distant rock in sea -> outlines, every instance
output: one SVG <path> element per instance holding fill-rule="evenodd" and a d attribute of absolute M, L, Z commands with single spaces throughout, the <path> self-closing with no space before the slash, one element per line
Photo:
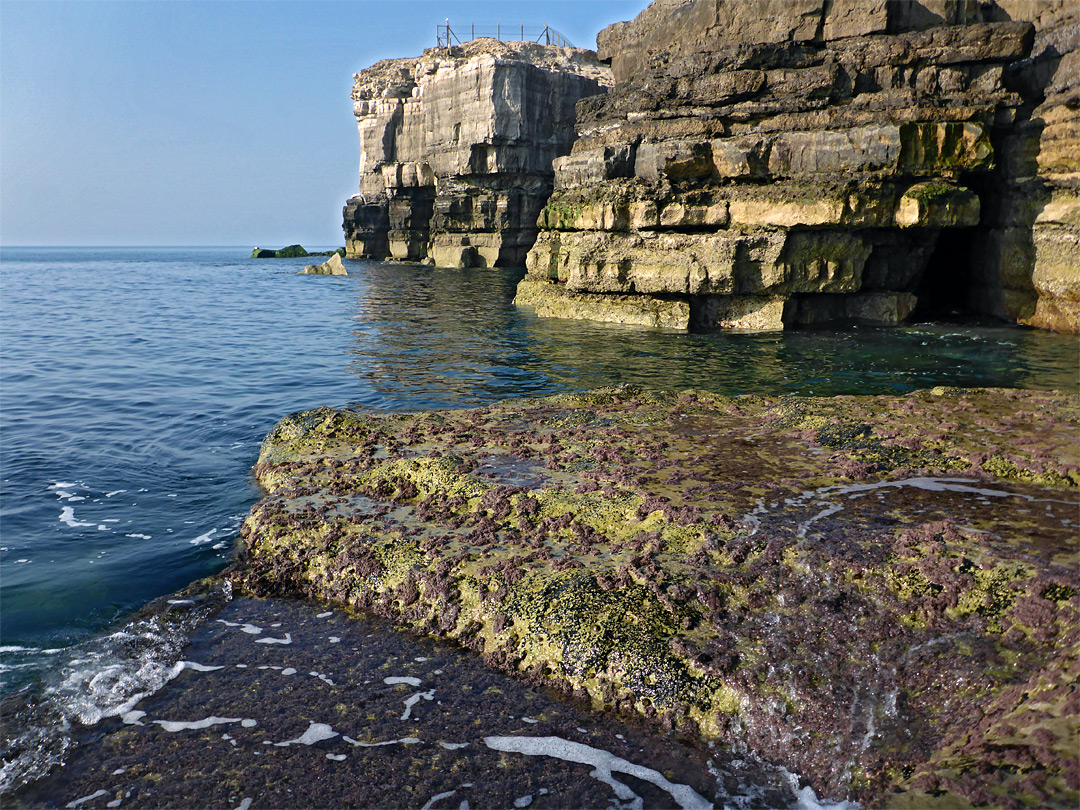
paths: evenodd
<path fill-rule="evenodd" d="M 289 258 L 306 257 L 314 254 L 311 254 L 299 244 L 294 244 L 278 250 L 255 247 L 252 252 L 251 258 Z"/>
<path fill-rule="evenodd" d="M 310 252 L 298 244 L 294 244 L 281 249 L 264 249 L 256 246 L 252 251 L 251 258 L 299 258 L 313 256 L 326 256 L 337 255 L 341 256 L 345 255 L 345 248 L 339 248 L 333 251 L 314 252 Z"/>

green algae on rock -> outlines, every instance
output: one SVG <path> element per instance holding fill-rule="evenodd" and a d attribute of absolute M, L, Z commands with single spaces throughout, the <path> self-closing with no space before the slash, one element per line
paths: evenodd
<path fill-rule="evenodd" d="M 245 555 L 233 578 L 255 594 L 314 596 L 387 617 L 406 628 L 453 640 L 480 653 L 491 667 L 574 693 L 597 707 L 643 715 L 664 727 L 745 747 L 801 773 L 820 793 L 851 796 L 868 804 L 1072 806 L 1080 796 L 1075 748 L 1080 670 L 1080 595 L 1077 590 L 1078 398 L 1050 392 L 939 388 L 899 397 L 722 397 L 698 392 L 664 393 L 621 387 L 467 410 L 392 415 L 323 409 L 287 416 L 264 441 L 256 474 L 268 493 L 244 524 Z"/>

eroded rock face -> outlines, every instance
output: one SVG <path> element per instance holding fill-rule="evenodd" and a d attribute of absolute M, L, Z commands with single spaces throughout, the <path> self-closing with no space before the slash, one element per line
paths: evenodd
<path fill-rule="evenodd" d="M 637 296 L 647 309 L 673 297 L 688 305 L 681 327 L 772 329 L 837 319 L 894 325 L 919 305 L 929 309 L 965 308 L 1063 331 L 1077 331 L 1080 294 L 1080 138 L 1077 125 L 1080 11 L 1070 2 L 980 4 L 963 0 L 739 3 L 731 0 L 657 0 L 632 21 L 608 27 L 598 37 L 598 55 L 610 60 L 617 84 L 609 94 L 581 101 L 572 154 L 555 159 L 555 192 L 540 217 L 541 232 L 528 258 L 529 281 L 521 302 L 550 298 L 559 314 L 601 319 L 628 306 L 611 307 L 605 296 Z"/>
<path fill-rule="evenodd" d="M 1074 807 L 1080 794 L 1075 744 L 1080 707 L 1080 605 L 1075 548 L 1080 456 L 1075 440 L 1080 405 L 1076 397 L 1046 392 L 940 389 L 898 397 L 723 397 L 697 393 L 655 393 L 624 387 L 467 410 L 391 415 L 322 409 L 286 417 L 265 440 L 255 473 L 270 495 L 254 507 L 242 530 L 246 551 L 234 580 L 257 594 L 315 597 L 384 615 L 403 627 L 453 640 L 478 652 L 494 668 L 571 692 L 598 707 L 642 714 L 661 726 L 743 747 L 797 772 L 828 797 L 852 796 L 868 806 L 927 808 L 962 805 Z"/>
<path fill-rule="evenodd" d="M 444 266 L 522 266 L 536 235 L 536 217 L 552 190 L 553 159 L 568 152 L 574 137 L 575 102 L 600 92 L 610 83 L 610 72 L 591 51 L 526 43 L 480 39 L 452 48 L 427 49 L 422 57 L 382 61 L 356 75 L 352 96 L 361 140 L 360 194 L 350 199 L 344 209 L 347 257 L 428 261 Z"/>

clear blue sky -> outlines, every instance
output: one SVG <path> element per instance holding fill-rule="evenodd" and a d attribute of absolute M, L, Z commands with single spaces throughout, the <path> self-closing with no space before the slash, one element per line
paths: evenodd
<path fill-rule="evenodd" d="M 605 24 L 634 17 L 648 0 L 547 0 L 543 2 L 440 2 L 413 0 L 342 2 L 204 2 L 3 0 L 0 4 L 0 245 L 281 245 L 298 242 L 311 246 L 342 245 L 341 207 L 356 188 L 359 145 L 350 97 L 352 74 L 382 58 L 413 56 L 434 45 L 435 27 L 447 17 L 454 23 L 549 24 L 580 47 L 595 47 L 595 35 Z"/>

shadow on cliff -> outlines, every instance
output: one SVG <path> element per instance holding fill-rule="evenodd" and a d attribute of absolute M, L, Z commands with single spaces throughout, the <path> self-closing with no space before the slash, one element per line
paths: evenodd
<path fill-rule="evenodd" d="M 998 161 L 997 171 L 988 178 L 971 178 L 971 185 L 978 193 L 983 206 L 982 223 L 968 233 L 941 239 L 930 262 L 940 267 L 959 266 L 962 261 L 963 240 L 967 238 L 967 272 L 969 279 L 965 304 L 969 309 L 1011 321 L 1028 322 L 1035 316 L 1039 297 L 1034 278 L 1036 263 L 1035 228 L 1041 214 L 1051 199 L 1051 189 L 1040 174 L 1040 155 L 1046 122 L 1039 114 L 1062 63 L 1063 55 L 1052 43 L 1039 52 L 1037 40 L 1028 58 L 1006 68 L 1005 86 L 1025 99 L 1012 121 L 996 121 L 991 131 L 991 138 Z M 1011 19 L 1004 11 L 997 9 L 1003 20 Z M 945 290 L 944 295 L 955 295 L 955 291 Z"/>

